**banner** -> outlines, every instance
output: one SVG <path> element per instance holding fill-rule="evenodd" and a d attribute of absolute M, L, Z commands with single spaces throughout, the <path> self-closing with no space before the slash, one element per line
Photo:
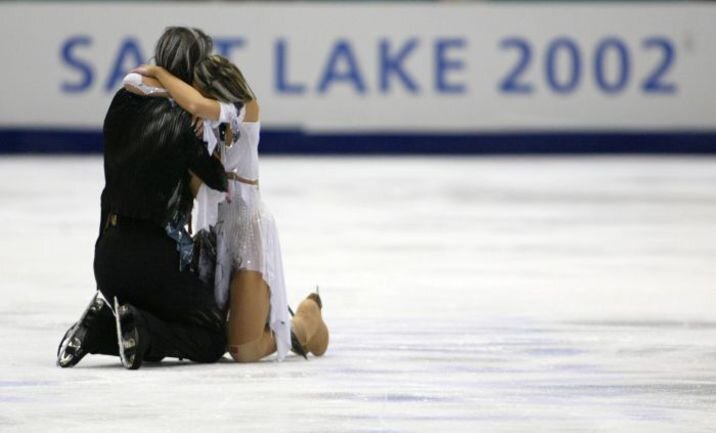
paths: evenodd
<path fill-rule="evenodd" d="M 708 4 L 595 3 L 572 5 L 563 3 L 525 4 L 434 4 L 152 3 L 9 3 L 0 4 L 0 23 L 4 31 L 0 44 L 2 96 L 0 103 L 0 130 L 46 130 L 98 131 L 112 97 L 128 70 L 152 59 L 154 43 L 167 25 L 200 27 L 214 38 L 216 51 L 228 57 L 240 67 L 260 99 L 264 129 L 309 134 L 451 136 L 465 137 L 495 134 L 674 134 L 710 134 L 716 130 L 716 25 L 716 7 Z"/>

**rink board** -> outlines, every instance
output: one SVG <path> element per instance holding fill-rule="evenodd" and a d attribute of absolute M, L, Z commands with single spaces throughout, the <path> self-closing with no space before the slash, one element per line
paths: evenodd
<path fill-rule="evenodd" d="M 417 133 L 413 134 L 312 134 L 299 131 L 286 131 L 271 129 L 263 129 L 260 150 L 262 154 L 352 155 L 405 154 L 422 155 L 483 154 L 621 154 L 628 153 L 651 154 L 716 154 L 716 133 L 706 132 L 594 132 L 590 133 L 570 132 L 464 134 Z M 103 148 L 101 133 L 97 131 L 0 129 L 0 153 L 13 154 L 37 153 L 46 154 L 64 154 L 101 153 Z"/>
<path fill-rule="evenodd" d="M 304 4 L 66 3 L 7 3 L 0 5 L 0 22 L 8 35 L 0 42 L 0 80 L 5 83 L 0 110 L 0 151 L 96 152 L 101 150 L 100 130 L 105 111 L 127 70 L 152 58 L 153 45 L 166 25 L 188 25 L 203 28 L 214 38 L 216 50 L 241 66 L 261 101 L 265 148 L 271 152 L 349 153 L 616 152 L 711 152 L 716 150 L 716 86 L 712 85 L 716 70 L 716 6 L 708 4 L 639 3 L 537 4 Z"/>

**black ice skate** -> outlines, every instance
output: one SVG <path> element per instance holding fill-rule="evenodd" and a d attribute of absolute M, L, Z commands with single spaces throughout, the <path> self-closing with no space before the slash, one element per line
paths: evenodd
<path fill-rule="evenodd" d="M 79 320 L 69 328 L 63 337 L 58 347 L 57 354 L 57 365 L 63 368 L 72 367 L 78 363 L 88 352 L 88 346 L 91 342 L 88 341 L 88 332 L 93 322 L 102 314 L 112 315 L 111 309 L 107 302 L 96 292 L 89 304 L 82 314 Z"/>
<path fill-rule="evenodd" d="M 129 304 L 120 305 L 116 297 L 114 299 L 114 305 L 116 325 L 119 348 L 119 355 L 123 366 L 128 369 L 133 370 L 140 368 L 144 359 L 148 346 L 146 335 L 143 330 L 141 324 L 142 319 L 141 314 L 136 308 Z"/>

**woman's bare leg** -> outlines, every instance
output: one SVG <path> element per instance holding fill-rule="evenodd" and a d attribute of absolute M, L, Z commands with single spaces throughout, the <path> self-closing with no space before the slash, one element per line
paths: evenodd
<path fill-rule="evenodd" d="M 238 271 L 233 275 L 230 287 L 230 307 L 229 320 L 227 328 L 228 338 L 228 350 L 233 359 L 238 362 L 255 362 L 267 356 L 276 351 L 276 341 L 267 323 L 270 307 L 270 295 L 269 288 L 263 279 L 261 273 L 252 271 Z"/>

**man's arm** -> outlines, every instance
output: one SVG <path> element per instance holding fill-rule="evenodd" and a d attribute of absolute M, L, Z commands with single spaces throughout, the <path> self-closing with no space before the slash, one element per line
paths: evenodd
<path fill-rule="evenodd" d="M 224 167 L 218 159 L 210 156 L 204 143 L 194 135 L 193 130 L 189 124 L 183 132 L 182 140 L 185 144 L 185 148 L 187 153 L 189 170 L 211 189 L 222 191 L 226 191 L 228 185 Z"/>

